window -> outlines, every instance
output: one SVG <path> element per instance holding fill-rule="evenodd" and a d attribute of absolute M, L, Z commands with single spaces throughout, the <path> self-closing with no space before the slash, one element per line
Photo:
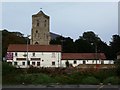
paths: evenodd
<path fill-rule="evenodd" d="M 16 60 L 26 60 L 26 58 L 16 58 Z"/>
<path fill-rule="evenodd" d="M 35 62 L 32 62 L 32 65 L 35 65 Z"/>
<path fill-rule="evenodd" d="M 44 25 L 46 28 L 46 21 L 47 23 L 46 19 Z"/>
<path fill-rule="evenodd" d="M 36 30 L 36 33 L 38 33 L 38 30 Z"/>
<path fill-rule="evenodd" d="M 17 62 L 14 62 L 14 65 L 17 65 Z"/>
<path fill-rule="evenodd" d="M 104 64 L 104 61 L 101 61 L 101 64 Z"/>
<path fill-rule="evenodd" d="M 22 65 L 25 65 L 25 62 L 22 62 Z"/>
<path fill-rule="evenodd" d="M 86 64 L 84 59 L 83 64 Z"/>
<path fill-rule="evenodd" d="M 55 62 L 52 62 L 52 65 L 55 65 Z"/>
<path fill-rule="evenodd" d="M 37 66 L 40 66 L 40 62 L 37 62 Z"/>
<path fill-rule="evenodd" d="M 77 64 L 77 62 L 78 61 L 74 60 L 74 64 Z"/>
<path fill-rule="evenodd" d="M 34 55 L 32 56 L 35 56 L 35 52 L 31 53 Z"/>
<path fill-rule="evenodd" d="M 39 20 L 37 20 L 37 26 L 39 26 Z"/>
<path fill-rule="evenodd" d="M 27 61 L 27 65 L 30 65 L 30 61 Z"/>
<path fill-rule="evenodd" d="M 31 60 L 41 60 L 41 58 L 31 58 Z"/>
<path fill-rule="evenodd" d="M 15 56 L 17 56 L 17 52 L 15 52 Z"/>

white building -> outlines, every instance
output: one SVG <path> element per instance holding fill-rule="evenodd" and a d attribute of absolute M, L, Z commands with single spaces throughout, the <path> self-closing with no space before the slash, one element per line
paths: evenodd
<path fill-rule="evenodd" d="M 70 62 L 68 63 L 74 67 L 79 66 L 77 65 L 82 65 L 85 64 L 83 65 L 87 64 L 92 65 L 92 64 L 96 65 L 105 64 L 114 64 L 114 61 L 112 60 L 106 60 L 105 54 L 103 53 L 96 53 L 98 54 L 94 53 L 62 53 L 62 62 L 61 60 L 62 64 L 61 65 L 62 67 L 66 67 L 66 62 Z"/>
<path fill-rule="evenodd" d="M 61 45 L 33 45 L 17 44 L 12 44 L 10 45 L 9 46 L 7 52 L 7 57 L 6 55 L 7 61 L 7 62 L 12 64 L 12 65 L 17 67 L 18 68 L 26 68 L 31 66 L 36 67 L 66 67 L 66 62 L 69 62 L 70 65 L 74 67 L 85 64 L 89 65 L 88 64 L 92 65 L 91 64 L 97 65 L 96 64 L 100 65 L 98 64 L 114 64 L 114 61 L 112 60 L 106 60 L 106 58 L 104 54 L 105 53 L 96 53 L 98 54 L 94 53 L 61 53 Z"/>
<path fill-rule="evenodd" d="M 61 46 L 59 45 L 31 45 L 17 44 L 19 45 L 14 44 L 13 45 L 9 45 L 7 52 L 7 62 L 12 64 L 13 65 L 17 67 L 24 68 L 26 68 L 30 66 L 39 67 L 60 67 L 61 59 Z M 27 49 L 28 47 L 28 51 Z"/>

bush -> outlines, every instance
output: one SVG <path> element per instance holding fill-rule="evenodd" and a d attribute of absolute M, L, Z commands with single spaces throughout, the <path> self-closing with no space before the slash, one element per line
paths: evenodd
<path fill-rule="evenodd" d="M 120 84 L 120 79 L 117 77 L 114 76 L 106 78 L 103 82 L 105 84 L 111 83 L 112 84 Z"/>
<path fill-rule="evenodd" d="M 34 84 L 46 84 L 55 83 L 56 81 L 48 75 L 46 74 L 40 73 L 42 74 L 36 74 L 36 78 L 35 79 Z"/>
<path fill-rule="evenodd" d="M 9 74 L 13 74 L 15 71 L 15 67 L 14 67 L 6 62 L 2 62 L 2 76 L 8 75 Z"/>
<path fill-rule="evenodd" d="M 92 76 L 88 76 L 88 77 L 82 79 L 82 84 L 99 84 L 101 82 L 99 80 Z"/>
<path fill-rule="evenodd" d="M 65 75 L 59 75 L 61 76 L 56 76 L 55 79 L 57 83 L 64 84 L 74 84 L 75 83 L 75 79 L 69 77 Z"/>
<path fill-rule="evenodd" d="M 16 83 L 19 84 L 23 84 L 21 83 L 28 84 L 46 84 L 55 83 L 55 80 L 49 76 L 45 74 L 40 73 L 38 74 L 22 74 L 17 76 L 16 79 Z"/>

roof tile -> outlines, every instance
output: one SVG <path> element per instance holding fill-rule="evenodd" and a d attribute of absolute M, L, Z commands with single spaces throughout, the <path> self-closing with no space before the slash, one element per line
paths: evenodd
<path fill-rule="evenodd" d="M 65 59 L 71 60 L 82 59 L 86 59 L 90 60 L 91 59 L 106 59 L 105 54 L 103 53 L 96 53 L 98 54 L 94 53 L 62 53 L 62 60 L 67 60 Z"/>
<path fill-rule="evenodd" d="M 53 51 L 51 52 L 56 52 L 60 51 L 61 53 L 61 45 L 28 45 L 28 51 L 31 52 L 29 51 L 34 52 L 39 52 L 40 51 L 49 52 Z M 22 52 L 23 51 L 27 51 L 27 45 L 25 44 L 10 44 L 7 51 L 9 52 L 16 51 Z"/>

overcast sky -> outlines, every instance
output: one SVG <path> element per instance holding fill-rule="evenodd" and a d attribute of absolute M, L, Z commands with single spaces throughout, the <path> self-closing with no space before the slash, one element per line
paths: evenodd
<path fill-rule="evenodd" d="M 2 5 L 2 28 L 11 31 L 17 31 L 22 33 L 26 35 L 29 34 L 31 34 L 32 19 L 32 15 L 38 13 L 40 10 L 41 7 L 43 11 L 46 15 L 50 16 L 50 31 L 64 36 L 68 36 L 75 40 L 79 38 L 79 36 L 81 36 L 83 32 L 90 31 L 92 31 L 96 33 L 101 39 L 107 43 L 109 43 L 110 40 L 111 42 L 112 35 L 117 34 L 118 34 L 118 3 L 116 2 L 66 2 L 68 3 L 62 2 L 64 3 L 56 2 L 57 3 L 51 2 L 42 3 L 44 2 L 38 2 L 32 3 L 34 2 L 18 2 L 20 3 L 16 2 L 5 3 L 5 1 Z"/>

